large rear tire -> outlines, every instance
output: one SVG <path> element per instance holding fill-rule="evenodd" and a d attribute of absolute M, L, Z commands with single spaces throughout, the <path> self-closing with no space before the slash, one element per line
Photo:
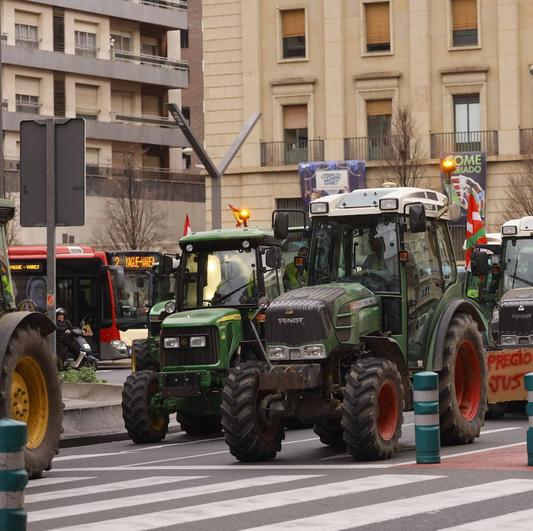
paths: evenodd
<path fill-rule="evenodd" d="M 221 432 L 221 420 L 219 416 L 215 415 L 207 415 L 199 416 L 189 415 L 178 411 L 176 416 L 179 423 L 180 423 L 181 429 L 190 435 L 205 435 Z"/>
<path fill-rule="evenodd" d="M 314 423 L 314 431 L 319 437 L 322 444 L 334 447 L 344 447 L 345 445 L 343 437 L 343 431 L 341 426 L 340 419 L 333 418 L 330 418 Z"/>
<path fill-rule="evenodd" d="M 446 336 L 443 357 L 443 367 L 439 376 L 440 431 L 442 445 L 466 444 L 470 443 L 479 436 L 484 420 L 487 407 L 487 369 L 485 355 L 485 350 L 481 334 L 471 316 L 466 314 L 458 313 L 452 318 Z"/>
<path fill-rule="evenodd" d="M 130 438 L 137 444 L 157 442 L 165 438 L 168 430 L 169 419 L 168 415 L 155 415 L 151 407 L 152 397 L 159 392 L 159 386 L 157 375 L 151 371 L 141 371 L 130 374 L 125 382 L 122 394 L 122 401 L 123 417 L 126 429 Z"/>
<path fill-rule="evenodd" d="M 155 360 L 151 355 L 149 340 L 145 339 L 143 340 L 134 340 L 132 343 L 132 372 L 136 372 L 140 371 L 149 370 L 156 372 L 160 371 L 160 366 L 157 360 Z"/>
<path fill-rule="evenodd" d="M 400 372 L 395 364 L 388 360 L 376 358 L 367 358 L 358 360 L 347 377 L 342 408 L 343 412 L 341 425 L 344 431 L 344 439 L 349 453 L 355 458 L 361 460 L 381 460 L 390 458 L 398 450 L 402 424 L 404 404 L 403 397 L 403 389 Z"/>
<path fill-rule="evenodd" d="M 259 392 L 259 377 L 260 365 L 256 363 L 251 363 L 231 369 L 225 384 L 222 395 L 222 423 L 225 433 L 225 440 L 232 454 L 240 461 L 248 462 L 272 460 L 281 449 L 281 443 L 284 437 L 283 423 L 278 422 L 269 422 L 262 418 L 259 412 L 259 406 L 264 397 L 269 393 Z"/>
<path fill-rule="evenodd" d="M 0 408 L 0 416 L 6 415 L 16 420 L 26 422 L 28 432 L 27 443 L 24 450 L 25 466 L 30 478 L 40 478 L 44 470 L 50 470 L 53 458 L 58 451 L 62 425 L 63 407 L 60 381 L 57 369 L 55 356 L 51 353 L 46 341 L 37 331 L 27 328 L 18 330 L 10 341 L 0 376 L 0 403 L 4 395 L 8 398 Z"/>

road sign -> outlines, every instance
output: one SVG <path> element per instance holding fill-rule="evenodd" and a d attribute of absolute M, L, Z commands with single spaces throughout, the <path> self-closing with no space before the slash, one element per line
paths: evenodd
<path fill-rule="evenodd" d="M 47 226 L 47 195 L 52 192 L 47 184 L 47 163 L 52 161 L 47 161 L 47 124 L 54 128 L 51 140 L 54 145 L 48 147 L 54 155 L 53 174 L 55 193 L 55 213 L 54 218 L 56 226 L 80 226 L 85 224 L 85 121 L 81 119 L 57 119 L 51 120 L 22 121 L 20 127 L 21 145 L 20 168 L 20 224 L 24 227 Z"/>

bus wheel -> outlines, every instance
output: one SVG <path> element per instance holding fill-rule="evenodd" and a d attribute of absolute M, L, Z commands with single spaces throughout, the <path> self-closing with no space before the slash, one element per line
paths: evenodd
<path fill-rule="evenodd" d="M 159 386 L 157 375 L 151 371 L 141 371 L 130 374 L 125 382 L 122 394 L 122 403 L 123 417 L 129 437 L 137 444 L 161 441 L 167 435 L 169 419 L 168 414 L 162 414 L 154 405 L 154 400 L 159 393 Z"/>
<path fill-rule="evenodd" d="M 181 429 L 190 435 L 203 435 L 221 432 L 221 418 L 217 415 L 204 415 L 200 416 L 194 415 L 189 415 L 178 411 L 176 415 L 178 423 L 180 423 Z"/>

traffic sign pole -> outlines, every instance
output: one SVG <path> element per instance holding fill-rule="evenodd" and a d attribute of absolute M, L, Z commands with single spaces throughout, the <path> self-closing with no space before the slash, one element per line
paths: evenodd
<path fill-rule="evenodd" d="M 55 124 L 53 119 L 46 120 L 46 210 L 47 232 L 47 314 L 50 320 L 55 323 L 55 315 L 56 303 L 55 299 L 56 289 L 56 270 L 55 247 L 56 231 L 55 227 L 56 223 L 56 189 L 55 152 Z M 52 353 L 56 355 L 56 334 L 54 333 L 48 336 Z"/>

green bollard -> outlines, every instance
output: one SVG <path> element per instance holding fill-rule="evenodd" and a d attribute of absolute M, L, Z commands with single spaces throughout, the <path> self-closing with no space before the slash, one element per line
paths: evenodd
<path fill-rule="evenodd" d="M 533 466 L 533 372 L 525 375 L 524 378 L 525 389 L 527 390 L 528 396 L 528 403 L 526 407 L 526 413 L 528 416 L 529 422 L 529 426 L 527 432 L 527 446 L 528 462 L 528 466 Z"/>
<path fill-rule="evenodd" d="M 28 481 L 28 477 L 24 463 L 24 448 L 27 437 L 27 424 L 9 419 L 0 419 L 0 530 L 19 531 L 26 530 L 27 515 L 24 509 L 24 490 Z"/>
<path fill-rule="evenodd" d="M 416 460 L 417 464 L 431 464 L 440 463 L 440 439 L 438 374 L 434 372 L 421 372 L 414 375 L 414 391 L 413 395 L 414 401 L 415 434 L 416 454 Z"/>

